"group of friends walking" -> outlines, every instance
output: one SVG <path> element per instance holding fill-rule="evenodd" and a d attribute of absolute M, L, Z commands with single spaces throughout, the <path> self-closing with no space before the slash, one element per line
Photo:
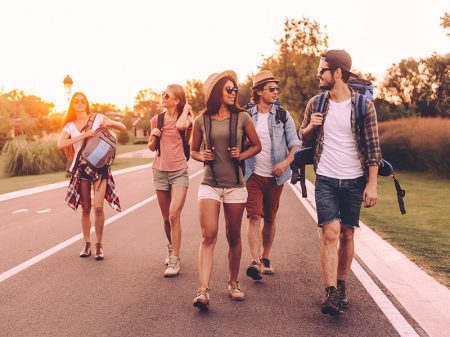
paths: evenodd
<path fill-rule="evenodd" d="M 245 294 L 238 281 L 242 251 L 241 226 L 245 208 L 248 220 L 247 235 L 250 254 L 246 275 L 256 281 L 262 280 L 264 274 L 274 274 L 275 270 L 270 255 L 276 232 L 276 217 L 284 184 L 291 178 L 290 168 L 295 152 L 306 146 L 313 146 L 316 177 L 315 192 L 319 228 L 321 232 L 320 262 L 325 290 L 325 297 L 321 304 L 321 313 L 340 316 L 349 305 L 347 294 L 346 281 L 354 253 L 354 231 L 359 225 L 360 206 L 373 207 L 377 200 L 377 174 L 381 159 L 376 113 L 373 103 L 367 98 L 365 122 L 362 128 L 355 123 L 355 93 L 347 84 L 350 77 L 357 76 L 351 72 L 351 56 L 343 50 L 329 50 L 322 53 L 317 73 L 320 89 L 327 91 L 324 113 L 315 112 L 319 95 L 311 98 L 306 108 L 301 126 L 297 133 L 292 115 L 279 104 L 279 80 L 268 70 L 261 71 L 253 77 L 251 102 L 245 110 L 238 105 L 238 82 L 236 73 L 230 70 L 213 74 L 206 79 L 203 89 L 206 107 L 195 119 L 182 86 L 175 84 L 168 85 L 162 96 L 164 112 L 152 118 L 148 149 L 158 152 L 153 162 L 153 178 L 168 243 L 164 277 L 176 277 L 181 269 L 181 214 L 189 185 L 187 158 L 204 163 L 203 176 L 198 192 L 198 211 L 201 234 L 198 262 L 199 274 L 199 287 L 192 304 L 200 310 L 208 310 L 210 305 L 210 284 L 214 252 L 218 233 L 220 206 L 223 205 L 228 247 L 228 293 L 232 300 L 241 301 L 245 299 Z M 104 258 L 102 239 L 104 220 L 103 203 L 105 198 L 114 209 L 120 210 L 120 204 L 110 168 L 93 169 L 79 160 L 74 160 L 71 170 L 72 174 L 66 198 L 68 205 L 75 209 L 81 204 L 84 245 L 79 257 L 91 256 L 90 219 L 91 203 L 94 207 L 96 240 L 94 256 L 98 261 Z M 99 128 L 127 129 L 122 123 L 113 121 L 100 114 L 92 116 L 86 96 L 76 92 L 72 97 L 58 146 L 76 159 L 84 141 Z M 90 193 L 92 186 L 94 191 L 93 203 Z M 185 148 L 190 142 L 190 150 Z"/>

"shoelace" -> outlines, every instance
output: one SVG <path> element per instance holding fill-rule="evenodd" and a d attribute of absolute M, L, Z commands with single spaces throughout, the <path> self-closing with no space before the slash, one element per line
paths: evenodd
<path fill-rule="evenodd" d="M 198 288 L 197 293 L 197 297 L 202 296 L 200 295 L 204 295 L 206 299 L 207 297 L 208 299 L 208 296 L 209 288 Z"/>
<path fill-rule="evenodd" d="M 232 290 L 236 290 L 236 289 L 240 291 L 242 291 L 240 287 L 238 280 L 237 282 L 231 282 L 231 284 Z"/>

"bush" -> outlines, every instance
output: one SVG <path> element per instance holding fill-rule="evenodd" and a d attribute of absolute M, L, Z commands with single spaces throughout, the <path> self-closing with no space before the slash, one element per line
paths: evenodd
<path fill-rule="evenodd" d="M 427 171 L 438 174 L 442 177 L 450 178 L 450 119 L 436 118 L 409 118 L 392 121 L 383 122 L 379 124 L 379 132 L 383 157 L 389 161 L 397 168 L 405 170 L 422 172 Z"/>
<path fill-rule="evenodd" d="M 117 139 L 118 142 L 123 145 L 127 144 L 130 140 L 130 137 L 127 131 L 125 130 L 126 131 L 122 131 L 118 134 Z"/>
<path fill-rule="evenodd" d="M 48 142 L 44 141 L 30 142 L 10 140 L 6 145 L 1 156 L 5 162 L 4 169 L 4 173 L 10 177 L 14 176 L 33 175 L 55 172 L 64 171 L 66 164 L 66 156 L 60 151 L 57 148 L 56 142 Z"/>

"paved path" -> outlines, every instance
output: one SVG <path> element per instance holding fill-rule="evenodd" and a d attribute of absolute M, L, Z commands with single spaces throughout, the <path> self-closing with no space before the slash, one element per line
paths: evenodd
<path fill-rule="evenodd" d="M 197 265 L 199 234 L 196 194 L 201 177 L 197 172 L 201 170 L 201 164 L 190 161 L 191 185 L 183 212 L 182 273 L 178 278 L 164 279 L 165 239 L 159 207 L 155 199 L 151 171 L 148 166 L 143 169 L 115 176 L 124 212 L 117 215 L 105 205 L 107 222 L 104 243 L 106 259 L 98 263 L 93 258 L 81 259 L 77 256 L 81 248 L 79 214 L 69 209 L 63 202 L 65 188 L 59 188 L 0 202 L 0 283 L 0 336 L 7 336 L 260 336 L 401 336 L 417 335 L 414 330 L 399 331 L 391 322 L 354 273 L 349 276 L 352 306 L 343 317 L 337 319 L 322 315 L 318 310 L 323 293 L 318 262 L 318 239 L 315 222 L 292 189 L 286 186 L 283 193 L 278 219 L 278 228 L 272 257 L 276 270 L 276 275 L 264 277 L 263 282 L 256 283 L 244 276 L 249 255 L 245 235 L 245 220 L 242 231 L 243 255 L 240 280 L 248 298 L 242 303 L 231 301 L 226 295 L 227 267 L 227 249 L 222 220 L 216 250 L 212 281 L 211 312 L 202 314 L 192 307 L 192 299 L 198 286 Z M 415 329 L 421 335 L 425 335 L 419 327 Z"/>

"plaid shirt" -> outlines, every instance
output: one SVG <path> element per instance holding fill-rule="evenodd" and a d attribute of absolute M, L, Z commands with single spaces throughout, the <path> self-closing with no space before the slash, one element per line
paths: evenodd
<path fill-rule="evenodd" d="M 381 150 L 379 141 L 376 111 L 373 103 L 370 99 L 366 99 L 366 111 L 363 134 L 365 144 L 361 144 L 360 130 L 356 121 L 355 102 L 355 93 L 350 87 L 352 104 L 351 117 L 351 126 L 353 135 L 357 146 L 358 154 L 365 176 L 368 177 L 368 166 L 379 166 L 381 161 Z M 303 147 L 313 146 L 314 152 L 314 169 L 316 170 L 320 159 L 323 148 L 324 136 L 324 127 L 317 128 L 315 133 L 309 142 L 303 140 L 302 134 L 304 129 L 310 124 L 311 114 L 315 112 L 319 95 L 310 99 L 305 110 L 304 118 L 300 129 L 299 136 L 303 143 Z M 323 118 L 324 124 L 328 113 L 329 103 L 326 99 Z"/>
<path fill-rule="evenodd" d="M 69 207 L 70 207 L 76 211 L 80 203 L 80 194 L 79 192 L 81 180 L 81 172 L 84 168 L 85 173 L 92 178 L 92 181 L 96 181 L 101 178 L 101 174 L 96 171 L 92 169 L 88 166 L 80 165 L 74 174 L 73 174 L 68 187 L 65 200 Z M 105 198 L 112 208 L 116 211 L 121 212 L 121 208 L 118 193 L 116 189 L 114 180 L 112 175 L 110 169 L 108 169 L 107 184 Z"/>

